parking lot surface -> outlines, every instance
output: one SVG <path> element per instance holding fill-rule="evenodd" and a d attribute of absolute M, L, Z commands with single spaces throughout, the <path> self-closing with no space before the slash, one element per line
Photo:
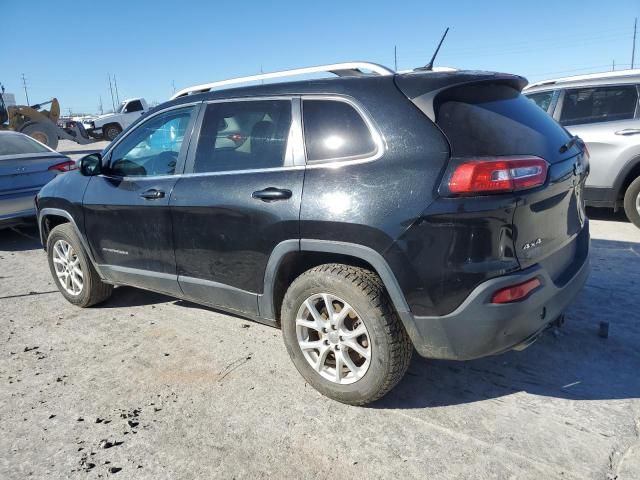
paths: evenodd
<path fill-rule="evenodd" d="M 620 216 L 594 210 L 592 225 L 592 275 L 560 330 L 549 330 L 528 350 L 467 362 L 425 360 L 415 356 L 406 378 L 387 397 L 365 408 L 345 406 L 322 396 L 306 384 L 290 362 L 278 330 L 175 299 L 126 287 L 117 288 L 106 305 L 83 310 L 68 304 L 56 290 L 34 227 L 0 231 L 0 382 L 0 478 L 94 478 L 179 479 L 208 478 L 431 478 L 640 479 L 640 232 Z M 600 322 L 609 322 L 609 339 L 598 336 Z"/>

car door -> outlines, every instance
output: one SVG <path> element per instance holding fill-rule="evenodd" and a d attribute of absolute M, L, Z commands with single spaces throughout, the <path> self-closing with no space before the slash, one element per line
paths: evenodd
<path fill-rule="evenodd" d="M 299 118 L 299 102 L 291 98 L 266 98 L 208 103 L 203 113 L 196 150 L 190 152 L 186 171 L 174 188 L 170 199 L 179 285 L 186 296 L 202 303 L 252 314 L 258 314 L 258 296 L 263 290 L 265 270 L 270 255 L 276 245 L 282 241 L 299 238 L 299 217 L 304 171 L 302 149 L 294 147 L 301 141 Z"/>
<path fill-rule="evenodd" d="M 176 295 L 180 294 L 177 279 L 169 201 L 178 174 L 182 172 L 192 130 L 196 116 L 197 105 L 175 107 L 155 114 L 140 124 L 116 143 L 104 157 L 103 173 L 91 178 L 83 199 L 86 234 L 96 260 L 101 266 L 101 271 L 114 282 L 137 286 Z"/>
<path fill-rule="evenodd" d="M 144 114 L 144 109 L 141 100 L 133 100 L 128 102 L 128 103 L 123 110 L 122 125 L 123 129 L 126 128 L 139 118 L 140 116 Z"/>
<path fill-rule="evenodd" d="M 590 172 L 586 186 L 608 188 L 613 186 L 616 177 L 619 173 L 623 163 L 636 154 L 631 155 L 627 154 L 637 148 L 640 143 L 640 120 L 638 116 L 638 93 L 636 85 L 612 85 L 604 86 L 574 88 L 565 90 L 559 107 L 558 121 L 574 135 L 578 135 L 586 142 L 590 155 Z"/>

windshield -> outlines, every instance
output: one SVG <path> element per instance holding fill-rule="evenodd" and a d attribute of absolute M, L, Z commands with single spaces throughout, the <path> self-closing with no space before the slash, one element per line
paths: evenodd
<path fill-rule="evenodd" d="M 123 112 L 126 105 L 126 102 L 122 102 L 116 109 L 114 112 L 114 113 L 118 113 L 118 114 Z"/>

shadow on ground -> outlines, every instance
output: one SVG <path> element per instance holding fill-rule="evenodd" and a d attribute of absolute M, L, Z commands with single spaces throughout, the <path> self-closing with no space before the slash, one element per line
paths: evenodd
<path fill-rule="evenodd" d="M 35 220 L 33 221 L 35 222 L 0 230 L 0 252 L 17 252 L 41 249 L 42 247 L 40 242 L 38 229 Z"/>
<path fill-rule="evenodd" d="M 593 220 L 611 221 L 614 222 L 630 223 L 623 209 L 619 209 L 618 211 L 614 212 L 614 210 L 609 208 L 603 208 L 587 207 L 586 212 L 588 217 Z"/>

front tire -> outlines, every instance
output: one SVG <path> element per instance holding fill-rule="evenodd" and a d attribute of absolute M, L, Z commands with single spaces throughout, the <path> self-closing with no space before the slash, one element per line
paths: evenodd
<path fill-rule="evenodd" d="M 72 225 L 68 223 L 54 227 L 47 240 L 47 249 L 48 261 L 51 273 L 58 288 L 64 297 L 71 303 L 80 307 L 88 307 L 102 302 L 109 298 L 113 289 L 112 285 L 102 282 L 86 253 Z"/>
<path fill-rule="evenodd" d="M 110 124 L 105 126 L 102 130 L 103 134 L 103 138 L 111 142 L 112 141 L 122 132 L 122 128 L 117 124 Z"/>
<path fill-rule="evenodd" d="M 630 184 L 625 193 L 624 200 L 624 209 L 627 217 L 636 227 L 640 228 L 640 177 L 638 177 Z"/>
<path fill-rule="evenodd" d="M 316 267 L 299 276 L 290 286 L 284 297 L 281 314 L 281 320 L 284 342 L 294 365 L 307 382 L 324 395 L 340 402 L 355 405 L 363 405 L 381 398 L 402 379 L 409 365 L 413 350 L 411 342 L 388 297 L 380 278 L 368 270 L 341 264 L 329 264 Z"/>

